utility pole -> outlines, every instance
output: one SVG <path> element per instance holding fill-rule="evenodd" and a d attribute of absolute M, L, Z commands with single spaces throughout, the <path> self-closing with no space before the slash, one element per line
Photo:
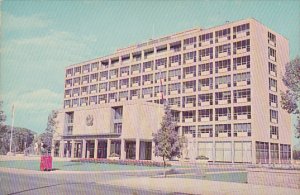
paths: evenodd
<path fill-rule="evenodd" d="M 12 109 L 12 124 L 11 129 L 10 144 L 10 149 L 9 153 L 12 154 L 12 137 L 13 133 L 14 119 L 14 115 L 15 109 L 13 104 Z"/>

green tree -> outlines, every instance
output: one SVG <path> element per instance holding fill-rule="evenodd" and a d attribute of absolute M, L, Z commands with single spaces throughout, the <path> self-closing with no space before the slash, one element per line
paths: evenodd
<path fill-rule="evenodd" d="M 163 158 L 164 165 L 164 169 L 166 166 L 166 160 L 169 159 L 169 160 L 173 157 L 180 157 L 181 141 L 178 135 L 178 131 L 177 133 L 175 129 L 177 123 L 173 122 L 170 107 L 168 104 L 165 104 L 164 111 L 164 115 L 161 124 L 161 126 L 157 133 L 153 134 L 153 141 L 155 145 L 155 147 L 154 152 L 155 156 L 159 156 Z M 165 171 L 165 175 L 166 177 L 166 173 Z"/>
<path fill-rule="evenodd" d="M 44 133 L 43 133 L 39 136 L 40 138 L 40 140 L 43 144 L 43 148 L 50 152 L 52 145 L 52 143 L 53 135 L 56 130 L 57 126 L 57 116 L 58 112 L 55 110 L 53 110 L 49 115 L 48 117 L 47 126 Z"/>
<path fill-rule="evenodd" d="M 286 63 L 285 69 L 286 69 L 282 79 L 287 89 L 285 92 L 281 92 L 281 104 L 283 109 L 287 110 L 287 112 L 291 114 L 295 114 L 297 117 L 297 121 L 295 125 L 295 136 L 296 138 L 300 138 L 300 112 L 299 108 L 300 96 L 300 59 L 298 55 L 296 58 L 287 64 Z"/>

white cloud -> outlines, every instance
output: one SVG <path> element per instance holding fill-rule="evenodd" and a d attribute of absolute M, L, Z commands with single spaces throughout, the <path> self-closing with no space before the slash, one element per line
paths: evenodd
<path fill-rule="evenodd" d="M 40 28 L 44 28 L 50 25 L 51 21 L 47 19 L 43 18 L 43 16 L 42 15 L 22 16 L 15 16 L 9 13 L 5 13 L 5 11 L 2 15 L 2 20 L 3 24 L 2 28 L 7 30 L 10 31 L 21 30 L 25 30 L 29 29 L 30 30 Z"/>
<path fill-rule="evenodd" d="M 16 110 L 23 111 L 27 111 L 32 113 L 47 112 L 48 112 L 54 109 L 57 109 L 62 107 L 62 98 L 63 100 L 62 94 L 59 94 L 52 91 L 48 89 L 41 89 L 37 90 L 23 93 L 13 92 L 6 94 L 3 98 L 5 103 L 6 101 L 8 105 L 10 105 L 14 104 L 16 109 Z"/>

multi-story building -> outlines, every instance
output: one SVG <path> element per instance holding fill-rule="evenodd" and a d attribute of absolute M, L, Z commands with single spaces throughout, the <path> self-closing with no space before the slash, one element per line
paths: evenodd
<path fill-rule="evenodd" d="M 280 107 L 280 91 L 285 89 L 281 77 L 284 72 L 285 65 L 289 60 L 289 51 L 288 40 L 281 35 L 269 29 L 254 19 L 247 19 L 207 29 L 194 29 L 142 43 L 118 50 L 113 54 L 66 67 L 64 107 L 59 113 L 58 133 L 54 141 L 57 147 L 53 152 L 58 155 L 65 156 L 88 158 L 106 158 L 112 153 L 117 153 L 123 158 L 150 160 L 154 158 L 153 154 L 152 133 L 158 130 L 163 112 L 162 102 L 166 100 L 171 107 L 174 119 L 177 123 L 179 135 L 188 137 L 189 143 L 189 154 L 195 156 L 203 155 L 209 157 L 210 161 L 223 162 L 270 163 L 289 162 L 291 157 L 291 116 Z"/>

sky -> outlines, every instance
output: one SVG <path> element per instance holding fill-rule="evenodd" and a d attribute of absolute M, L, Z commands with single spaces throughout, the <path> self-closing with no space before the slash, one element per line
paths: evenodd
<path fill-rule="evenodd" d="M 28 128 L 40 134 L 46 127 L 48 114 L 54 109 L 61 109 L 63 105 L 64 81 L 64 70 L 66 66 L 113 53 L 117 49 L 163 36 L 197 27 L 207 28 L 223 24 L 227 21 L 234 21 L 249 18 L 254 18 L 273 30 L 285 36 L 289 41 L 291 59 L 300 54 L 300 1 L 278 0 L 252 1 L 152 1 L 66 1 L 28 0 L 24 1 L 8 0 L 0 0 L 1 11 L 0 38 L 0 97 L 4 103 L 4 110 L 7 116 L 7 124 L 11 124 L 11 106 L 15 104 L 15 126 Z"/>

